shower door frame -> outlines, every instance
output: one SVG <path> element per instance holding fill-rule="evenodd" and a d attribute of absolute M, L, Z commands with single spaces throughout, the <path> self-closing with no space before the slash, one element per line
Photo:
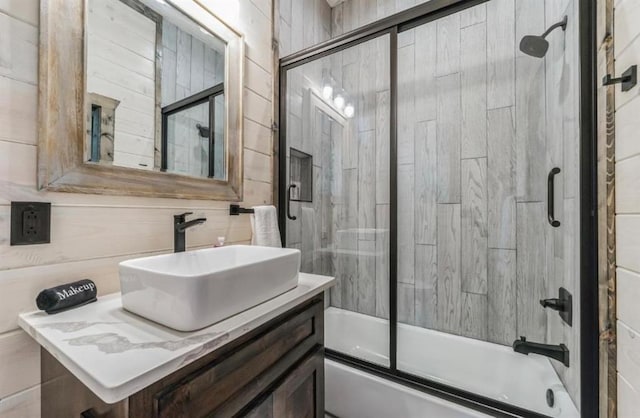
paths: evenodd
<path fill-rule="evenodd" d="M 398 66 L 397 47 L 398 33 L 492 0 L 432 0 L 425 3 L 382 19 L 280 59 L 279 66 L 279 87 L 278 124 L 279 138 L 275 150 L 278 157 L 278 169 L 274 176 L 278 196 L 279 220 L 282 242 L 286 244 L 286 194 L 287 186 L 286 147 L 287 71 L 302 65 L 386 35 L 390 36 L 390 191 L 389 288 L 390 298 L 389 327 L 390 338 L 389 367 L 379 365 L 330 349 L 325 349 L 328 357 L 355 367 L 476 410 L 507 417 L 519 416 L 544 417 L 540 414 L 454 387 L 398 370 L 397 365 L 397 208 L 397 128 Z M 578 0 L 579 21 L 580 83 L 580 229 L 581 233 L 580 254 L 580 409 L 582 417 L 597 417 L 599 413 L 599 347 L 597 253 L 597 173 L 596 166 L 597 123 L 596 110 L 596 8 L 592 0 Z"/>

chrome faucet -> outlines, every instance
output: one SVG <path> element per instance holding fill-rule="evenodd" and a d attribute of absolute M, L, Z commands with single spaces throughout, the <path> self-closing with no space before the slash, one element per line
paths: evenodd
<path fill-rule="evenodd" d="M 186 221 L 186 216 L 193 214 L 192 212 L 188 212 L 178 215 L 174 215 L 174 252 L 184 252 L 186 247 L 185 231 L 189 228 L 198 224 L 203 224 L 206 220 L 206 218 L 199 218 L 188 221 Z"/>
<path fill-rule="evenodd" d="M 569 367 L 569 351 L 565 344 L 553 345 L 531 342 L 527 341 L 525 337 L 521 336 L 520 339 L 513 342 L 513 350 L 516 352 L 527 355 L 531 353 L 542 355 L 556 360 L 562 363 L 567 367 Z"/>

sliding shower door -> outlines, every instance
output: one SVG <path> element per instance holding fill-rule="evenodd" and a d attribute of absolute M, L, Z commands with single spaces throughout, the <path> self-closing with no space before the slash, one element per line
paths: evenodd
<path fill-rule="evenodd" d="M 581 403 L 580 336 L 580 67 L 578 27 L 578 0 L 490 0 L 469 8 L 445 8 L 376 30 L 369 27 L 361 39 L 354 38 L 313 54 L 290 59 L 283 65 L 281 119 L 285 126 L 280 139 L 280 210 L 286 245 L 302 250 L 302 272 L 335 276 L 338 284 L 328 292 L 325 319 L 326 343 L 330 355 L 355 365 L 376 369 L 381 373 L 517 415 L 531 416 L 576 417 Z M 567 25 L 547 33 L 548 50 L 544 54 L 544 41 L 537 37 L 534 51 L 521 52 L 520 43 L 526 35 L 539 35 L 567 17 Z"/>
<path fill-rule="evenodd" d="M 575 304 L 573 324 L 564 323 L 556 311 L 542 307 L 540 300 L 558 297 L 560 287 L 573 294 L 573 301 L 579 300 L 578 191 L 579 130 L 578 103 L 577 5 L 575 1 L 494 0 L 401 32 L 398 36 L 398 179 L 398 262 L 398 370 L 545 415 L 568 414 L 572 401 L 579 404 L 579 320 Z M 547 37 L 551 47 L 543 59 L 522 54 L 518 46 L 523 35 L 538 35 L 567 15 L 569 24 L 564 32 L 560 29 Z M 511 345 L 522 336 L 532 342 L 568 347 L 570 360 L 568 364 L 533 354 L 528 356 L 514 352 Z M 552 390 L 557 406 L 544 400 Z M 566 406 L 557 407 L 565 397 Z"/>
<path fill-rule="evenodd" d="M 327 295 L 329 305 L 325 321 L 327 348 L 385 367 L 389 366 L 390 305 L 389 280 L 390 172 L 390 49 L 389 34 L 378 37 L 286 71 L 286 147 L 281 152 L 286 155 L 283 186 L 286 221 L 286 246 L 302 250 L 302 272 L 335 276 L 338 282 Z"/>

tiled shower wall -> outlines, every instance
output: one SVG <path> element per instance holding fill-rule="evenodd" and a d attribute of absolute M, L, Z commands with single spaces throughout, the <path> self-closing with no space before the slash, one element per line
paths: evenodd
<path fill-rule="evenodd" d="M 289 119 L 287 158 L 287 172 L 290 176 L 289 166 L 291 162 L 291 148 L 312 156 L 311 176 L 312 184 L 303 183 L 301 187 L 312 186 L 311 202 L 294 201 L 290 203 L 291 213 L 297 220 L 287 220 L 287 247 L 296 248 L 302 250 L 301 271 L 311 273 L 333 275 L 333 270 L 329 264 L 330 258 L 331 245 L 334 240 L 335 230 L 334 226 L 338 221 L 333 209 L 335 201 L 330 198 L 331 194 L 333 173 L 331 160 L 335 154 L 334 149 L 339 146 L 342 135 L 342 127 L 322 112 L 313 112 L 307 117 L 302 117 L 297 111 L 292 110 Z"/>
<path fill-rule="evenodd" d="M 347 93 L 355 107 L 355 117 L 347 120 L 339 146 L 334 148 L 333 167 L 333 186 L 330 196 L 333 202 L 338 221 L 334 229 L 332 261 L 329 265 L 339 281 L 331 293 L 331 305 L 384 318 L 389 318 L 389 235 L 390 213 L 389 171 L 390 161 L 390 118 L 389 37 L 385 36 L 361 44 L 332 56 L 330 62 L 331 73 Z"/>

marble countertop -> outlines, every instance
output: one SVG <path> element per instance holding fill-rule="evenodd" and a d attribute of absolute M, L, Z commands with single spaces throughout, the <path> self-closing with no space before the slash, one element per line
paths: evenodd
<path fill-rule="evenodd" d="M 42 311 L 20 314 L 19 319 L 20 326 L 101 399 L 107 403 L 117 403 L 220 347 L 249 332 L 272 319 L 329 288 L 334 284 L 335 278 L 329 277 L 300 273 L 298 287 L 257 306 L 204 329 L 192 332 L 178 332 L 123 310 L 119 293 L 100 297 L 97 302 L 54 315 L 48 315 Z"/>

